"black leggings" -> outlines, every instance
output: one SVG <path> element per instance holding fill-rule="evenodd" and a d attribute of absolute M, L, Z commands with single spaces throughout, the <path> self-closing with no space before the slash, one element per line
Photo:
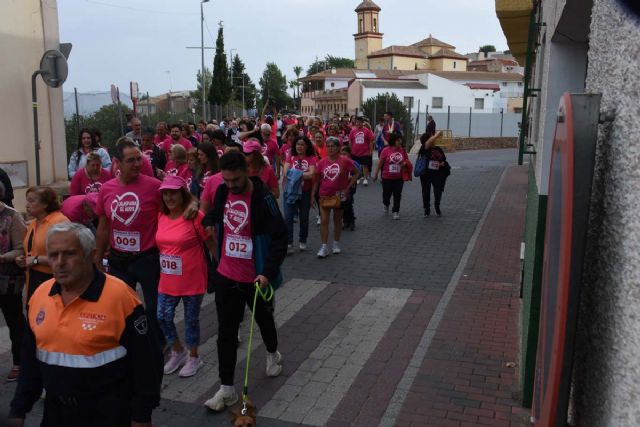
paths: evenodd
<path fill-rule="evenodd" d="M 445 179 L 440 175 L 434 175 L 426 173 L 422 175 L 421 174 L 420 179 L 422 192 L 423 206 L 426 212 L 430 211 L 430 200 L 431 186 L 433 186 L 434 200 L 434 207 L 439 209 L 444 186 Z"/>
<path fill-rule="evenodd" d="M 22 294 L 16 294 L 14 295 L 0 295 L 0 308 L 4 316 L 9 332 L 11 344 L 11 349 L 14 365 L 19 366 L 20 364 L 20 350 L 26 322 L 22 309 Z"/>
<path fill-rule="evenodd" d="M 394 180 L 382 179 L 383 193 L 383 204 L 388 207 L 390 204 L 391 198 L 393 195 L 393 201 L 392 212 L 396 213 L 399 212 L 400 206 L 401 197 L 404 181 L 401 179 L 392 179 Z"/>

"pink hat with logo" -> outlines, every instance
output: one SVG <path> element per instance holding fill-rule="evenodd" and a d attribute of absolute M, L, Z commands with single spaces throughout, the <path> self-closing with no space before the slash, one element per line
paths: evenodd
<path fill-rule="evenodd" d="M 253 152 L 260 152 L 262 151 L 262 147 L 259 141 L 254 139 L 249 139 L 244 143 L 243 147 L 243 151 L 245 154 L 249 154 Z"/>
<path fill-rule="evenodd" d="M 181 177 L 177 176 L 168 175 L 163 180 L 159 190 L 174 190 L 183 189 L 188 191 L 187 184 L 185 180 Z"/>

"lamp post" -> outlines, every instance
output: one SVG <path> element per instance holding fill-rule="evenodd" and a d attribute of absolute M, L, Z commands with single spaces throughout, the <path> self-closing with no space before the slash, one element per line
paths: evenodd
<path fill-rule="evenodd" d="M 232 77 L 232 79 L 242 79 L 242 115 L 244 118 L 245 106 L 245 83 L 244 74 L 242 74 L 241 78 L 240 76 Z"/>
<path fill-rule="evenodd" d="M 201 80 L 202 92 L 201 96 L 202 108 L 202 120 L 206 120 L 206 82 L 205 73 L 204 50 L 204 33 L 203 29 L 204 23 L 203 4 L 210 1 L 208 0 L 201 0 L 200 4 L 201 18 Z"/>

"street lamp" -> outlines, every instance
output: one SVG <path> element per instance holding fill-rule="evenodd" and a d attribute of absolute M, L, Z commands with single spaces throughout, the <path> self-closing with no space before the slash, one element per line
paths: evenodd
<path fill-rule="evenodd" d="M 234 79 L 242 79 L 242 115 L 244 118 L 245 106 L 245 83 L 244 74 L 242 74 L 241 78 L 240 76 L 232 77 L 232 81 Z"/>
<path fill-rule="evenodd" d="M 206 82 L 205 73 L 204 50 L 204 31 L 203 29 L 204 23 L 203 4 L 210 1 L 208 0 L 201 0 L 200 4 L 201 18 L 201 77 L 202 95 L 201 93 L 202 101 L 202 120 L 206 120 Z"/>

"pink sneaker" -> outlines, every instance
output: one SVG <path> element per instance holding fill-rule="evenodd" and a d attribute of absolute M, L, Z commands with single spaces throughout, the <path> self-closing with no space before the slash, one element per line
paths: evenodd
<path fill-rule="evenodd" d="M 194 357 L 188 356 L 185 364 L 179 373 L 179 377 L 190 377 L 195 375 L 199 369 L 203 364 L 202 360 L 198 356 Z"/>
<path fill-rule="evenodd" d="M 180 353 L 171 350 L 171 355 L 168 362 L 164 366 L 164 374 L 166 375 L 174 373 L 177 370 L 184 364 L 188 356 L 188 352 L 186 349 Z"/>

